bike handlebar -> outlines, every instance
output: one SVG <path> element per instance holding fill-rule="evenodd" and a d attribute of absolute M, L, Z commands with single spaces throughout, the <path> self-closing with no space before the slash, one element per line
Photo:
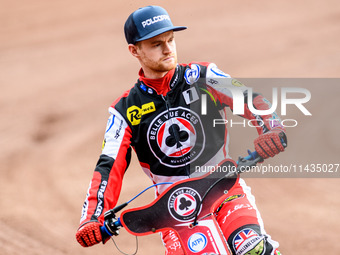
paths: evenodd
<path fill-rule="evenodd" d="M 253 160 L 259 157 L 259 153 L 258 155 L 257 151 L 250 152 L 252 151 L 248 150 L 248 156 L 244 157 L 244 159 L 249 160 Z"/>
<path fill-rule="evenodd" d="M 122 224 L 119 217 L 117 220 L 115 214 L 116 213 L 124 208 L 131 202 L 142 194 L 149 189 L 155 186 L 162 185 L 170 185 L 174 183 L 170 182 L 160 182 L 162 183 L 157 183 L 152 185 L 148 187 L 138 194 L 131 199 L 129 201 L 119 205 L 112 209 L 105 212 L 104 217 L 104 224 L 100 229 L 102 234 L 102 238 L 103 242 L 108 238 L 114 235 L 118 235 L 119 234 L 119 230 L 122 226 Z"/>
<path fill-rule="evenodd" d="M 119 217 L 118 218 L 118 219 L 113 218 L 111 219 L 105 220 L 104 225 L 100 227 L 103 242 L 108 238 L 113 236 L 114 235 L 118 235 L 118 230 L 123 226 Z"/>

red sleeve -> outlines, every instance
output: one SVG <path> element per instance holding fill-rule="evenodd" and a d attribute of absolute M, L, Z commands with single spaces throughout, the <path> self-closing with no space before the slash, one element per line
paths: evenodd
<path fill-rule="evenodd" d="M 132 135 L 131 130 L 123 118 L 115 109 L 111 108 L 111 115 L 108 122 L 104 140 L 102 153 L 97 163 L 87 194 L 83 207 L 80 223 L 82 225 L 90 221 L 98 221 L 103 223 L 104 219 L 104 213 L 115 206 L 118 200 L 120 193 L 124 174 L 130 162 L 131 155 L 130 140 Z"/>

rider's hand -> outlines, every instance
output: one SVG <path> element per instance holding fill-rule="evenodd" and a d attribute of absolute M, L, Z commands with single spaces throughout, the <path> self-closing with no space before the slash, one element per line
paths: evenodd
<path fill-rule="evenodd" d="M 284 150 L 287 145 L 287 141 L 285 133 L 282 130 L 276 129 L 263 134 L 262 134 L 254 140 L 255 149 L 260 156 L 264 159 L 274 156 L 280 152 L 284 151 Z"/>
<path fill-rule="evenodd" d="M 86 247 L 94 245 L 101 242 L 102 240 L 101 232 L 100 230 L 101 224 L 98 222 L 91 222 L 87 223 L 78 229 L 76 236 L 77 241 L 84 247 Z"/>

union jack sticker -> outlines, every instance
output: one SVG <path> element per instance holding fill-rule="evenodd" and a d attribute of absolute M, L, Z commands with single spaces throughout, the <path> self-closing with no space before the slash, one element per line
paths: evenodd
<path fill-rule="evenodd" d="M 254 254 L 264 254 L 265 250 L 264 241 L 264 237 L 259 235 L 256 231 L 250 228 L 246 228 L 237 233 L 233 240 L 233 247 L 236 253 L 236 255 L 247 254 L 245 253 L 253 254 L 252 252 L 256 252 Z"/>

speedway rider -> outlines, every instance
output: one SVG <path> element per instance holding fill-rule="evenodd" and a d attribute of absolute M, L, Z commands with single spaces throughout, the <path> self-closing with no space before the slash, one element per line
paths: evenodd
<path fill-rule="evenodd" d="M 147 6 L 137 10 L 128 17 L 124 27 L 125 35 L 130 53 L 137 58 L 141 66 L 136 84 L 113 103 L 109 109 L 110 115 L 104 138 L 103 149 L 93 175 L 83 207 L 80 225 L 76 235 L 77 241 L 84 247 L 91 246 L 102 241 L 100 230 L 104 220 L 104 213 L 116 205 L 120 192 L 124 174 L 130 162 L 131 148 L 133 148 L 144 171 L 153 183 L 179 181 L 194 176 L 196 167 L 218 165 L 229 158 L 228 151 L 229 134 L 226 125 L 219 125 L 212 129 L 211 119 L 226 119 L 226 107 L 233 109 L 233 98 L 232 87 L 241 89 L 246 99 L 248 94 L 246 87 L 218 69 L 214 63 L 201 62 L 178 65 L 174 32 L 186 29 L 186 27 L 173 25 L 166 10 L 157 6 Z M 234 254 L 278 254 L 278 243 L 272 240 L 266 233 L 253 196 L 243 180 L 238 177 L 217 214 L 217 220 Z M 277 118 L 276 113 L 261 116 L 253 114 L 244 103 L 244 117 L 250 120 L 256 127 L 259 135 L 254 142 L 256 150 L 262 158 L 272 157 L 285 149 L 279 139 L 286 139 L 283 126 L 268 120 Z M 183 254 L 181 246 L 171 230 L 161 234 L 167 254 Z M 269 109 L 269 102 L 259 94 L 253 93 L 253 104 L 256 109 L 263 110 Z M 156 195 L 161 194 L 167 187 L 157 186 Z M 206 115 L 202 110 L 201 98 L 205 98 Z"/>

